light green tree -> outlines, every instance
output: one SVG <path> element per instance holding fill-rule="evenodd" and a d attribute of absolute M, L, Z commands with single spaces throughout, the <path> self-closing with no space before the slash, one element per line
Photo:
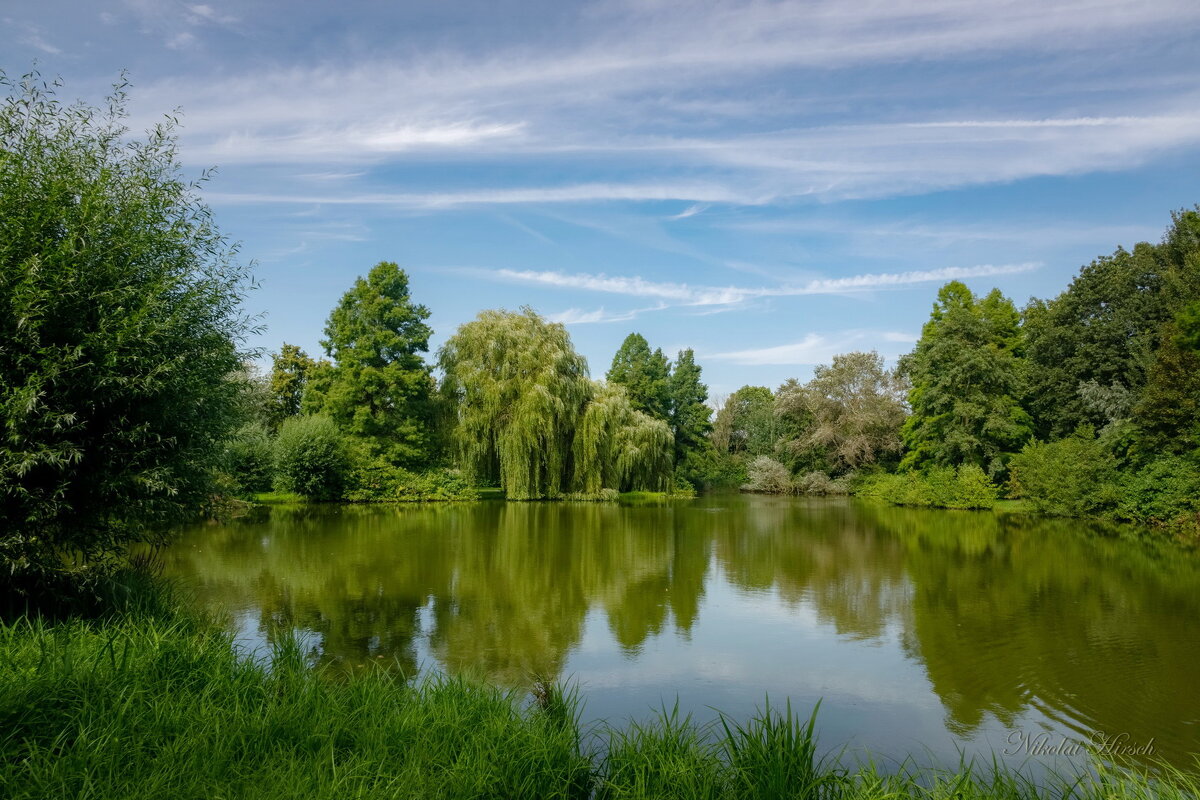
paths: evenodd
<path fill-rule="evenodd" d="M 461 466 L 474 480 L 497 481 L 510 499 L 534 499 L 559 496 L 570 490 L 596 495 L 603 489 L 666 488 L 670 480 L 673 442 L 668 425 L 635 409 L 621 385 L 600 386 L 589 379 L 586 361 L 576 353 L 564 325 L 548 322 L 529 308 L 516 313 L 499 310 L 485 311 L 458 329 L 441 350 L 439 361 L 443 374 L 442 390 L 453 417 L 455 441 Z"/>

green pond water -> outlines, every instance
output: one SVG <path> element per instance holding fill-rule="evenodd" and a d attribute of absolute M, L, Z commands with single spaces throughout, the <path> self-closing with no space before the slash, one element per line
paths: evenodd
<path fill-rule="evenodd" d="M 574 681 L 585 701 L 584 720 L 646 719 L 665 704 L 708 722 L 719 710 L 743 719 L 767 698 L 807 713 L 820 700 L 820 741 L 889 759 L 911 755 L 945 762 L 980 752 L 1030 764 L 1072 758 L 1080 742 L 1107 742 L 1110 750 L 1145 750 L 1178 766 L 1193 766 L 1200 747 L 1200 558 L 1183 550 L 1075 522 L 1015 514 L 900 509 L 858 501 L 733 495 L 649 505 L 484 502 L 391 507 L 269 507 L 247 519 L 189 529 L 165 555 L 168 573 L 186 579 L 202 603 L 226 611 L 244 648 L 261 653 L 278 637 L 300 635 L 315 660 L 353 671 L 372 661 L 407 671 L 467 672 L 506 686 L 528 687 L 536 675 Z"/>

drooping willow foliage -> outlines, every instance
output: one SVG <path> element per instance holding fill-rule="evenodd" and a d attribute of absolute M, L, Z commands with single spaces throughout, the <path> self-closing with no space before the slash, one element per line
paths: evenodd
<path fill-rule="evenodd" d="M 495 309 L 481 312 L 476 319 L 461 326 L 440 352 L 440 365 L 444 373 L 443 390 L 453 406 L 456 419 L 454 434 L 462 467 L 473 480 L 498 480 L 510 499 L 534 499 L 562 494 L 572 438 L 578 415 L 592 391 L 585 360 L 575 352 L 565 326 L 546 321 L 527 307 L 518 314 Z"/>
<path fill-rule="evenodd" d="M 574 438 L 574 489 L 581 494 L 595 496 L 603 489 L 664 491 L 669 489 L 672 474 L 674 438 L 667 424 L 635 409 L 622 386 L 614 384 L 593 384 L 593 395 L 581 414 Z"/>
<path fill-rule="evenodd" d="M 598 495 L 602 489 L 667 489 L 671 481 L 673 437 L 667 425 L 634 410 L 623 390 L 590 381 L 586 361 L 576 353 L 564 325 L 548 322 L 527 307 L 518 313 L 489 309 L 461 327 L 440 351 L 444 394 L 454 411 L 454 436 L 461 465 L 473 480 L 497 480 L 509 499 L 536 499 L 560 496 L 568 488 L 587 495 Z"/>

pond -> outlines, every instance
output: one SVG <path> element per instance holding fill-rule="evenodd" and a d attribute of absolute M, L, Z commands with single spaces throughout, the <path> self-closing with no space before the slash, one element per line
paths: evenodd
<path fill-rule="evenodd" d="M 1010 761 L 1069 759 L 1080 741 L 1106 741 L 1111 749 L 1150 750 L 1153 757 L 1187 767 L 1200 747 L 1200 561 L 1189 552 L 1069 521 L 1018 514 L 900 509 L 854 500 L 725 495 L 656 504 L 485 502 L 441 505 L 269 507 L 249 519 L 190 528 L 165 554 L 168 574 L 184 578 L 204 604 L 226 611 L 244 647 L 263 650 L 278 637 L 301 634 L 314 660 L 352 670 L 374 661 L 415 675 L 419 670 L 464 671 L 508 687 L 528 687 L 536 676 L 571 680 L 585 701 L 584 720 L 647 718 L 666 704 L 708 722 L 719 710 L 743 719 L 768 698 L 807 714 L 818 701 L 820 742 L 878 756 L 956 762 L 960 752 L 998 754 Z"/>

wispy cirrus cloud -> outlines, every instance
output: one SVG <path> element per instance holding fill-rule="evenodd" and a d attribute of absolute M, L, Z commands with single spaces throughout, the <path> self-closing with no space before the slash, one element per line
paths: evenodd
<path fill-rule="evenodd" d="M 574 308 L 547 315 L 547 319 L 552 322 L 557 322 L 569 325 L 619 322 L 632 320 L 642 313 L 665 308 L 665 305 L 660 305 L 647 308 L 633 309 L 625 311 L 609 312 L 603 307 L 590 311 Z"/>
<path fill-rule="evenodd" d="M 648 280 L 638 276 L 612 276 L 598 274 L 502 269 L 483 274 L 499 279 L 560 288 L 658 299 L 664 304 L 693 306 L 732 305 L 760 298 L 849 293 L 924 283 L 1024 273 L 1038 268 L 1037 262 L 1005 265 L 981 265 L 969 267 L 956 267 L 888 273 L 870 273 L 838 278 L 821 278 L 798 284 L 760 287 L 728 286 L 723 287 L 697 286 L 681 283 Z"/>
<path fill-rule="evenodd" d="M 832 334 L 810 333 L 799 341 L 769 347 L 705 354 L 706 358 L 750 366 L 782 365 L 791 366 L 805 366 L 828 363 L 837 355 L 857 350 L 876 350 L 889 357 L 896 355 L 900 347 L 880 348 L 880 343 L 909 345 L 916 341 L 916 337 L 906 332 L 853 329 Z"/>

